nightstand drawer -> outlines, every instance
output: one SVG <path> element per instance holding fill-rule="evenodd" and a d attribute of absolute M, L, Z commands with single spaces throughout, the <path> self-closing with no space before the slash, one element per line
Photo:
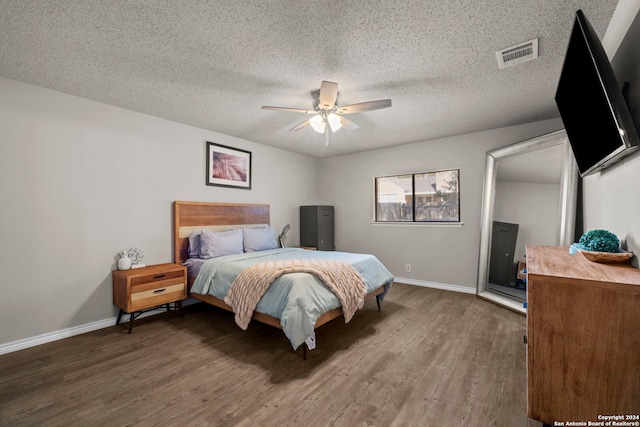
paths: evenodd
<path fill-rule="evenodd" d="M 149 289 L 139 289 L 144 286 L 135 287 L 131 295 L 131 310 L 136 311 L 164 304 L 175 301 L 181 300 L 186 298 L 186 291 L 185 282 L 164 286 L 156 287 Z"/>
<path fill-rule="evenodd" d="M 137 293 L 146 291 L 151 290 L 158 289 L 169 286 L 179 284 L 184 284 L 185 280 L 183 275 L 178 276 L 180 277 L 167 278 L 160 280 L 149 282 L 141 282 L 134 284 L 132 280 L 131 293 Z"/>
<path fill-rule="evenodd" d="M 142 284 L 155 283 L 153 282 L 165 281 L 170 279 L 174 279 L 174 284 L 176 279 L 180 279 L 178 280 L 183 281 L 184 275 L 183 271 L 170 271 L 166 272 L 162 272 L 155 274 L 150 274 L 131 278 L 131 286 L 136 286 Z"/>
<path fill-rule="evenodd" d="M 184 283 L 177 284 L 158 288 L 146 290 L 139 292 L 133 292 L 131 295 L 131 300 L 136 301 L 150 298 L 159 296 L 163 296 L 168 294 L 177 292 L 182 293 L 184 289 Z"/>

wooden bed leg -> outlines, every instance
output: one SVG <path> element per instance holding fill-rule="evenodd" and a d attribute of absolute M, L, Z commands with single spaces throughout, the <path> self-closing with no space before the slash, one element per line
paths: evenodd
<path fill-rule="evenodd" d="M 376 295 L 376 300 L 378 308 L 379 313 L 381 310 L 381 302 L 379 296 L 380 295 Z"/>
<path fill-rule="evenodd" d="M 305 343 L 304 342 L 302 346 L 303 348 L 303 360 L 306 360 L 307 354 L 307 344 Z"/>

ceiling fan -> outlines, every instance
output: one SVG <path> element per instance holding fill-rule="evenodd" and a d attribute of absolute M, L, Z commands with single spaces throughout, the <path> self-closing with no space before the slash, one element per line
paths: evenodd
<path fill-rule="evenodd" d="M 364 102 L 340 107 L 337 105 L 338 89 L 338 84 L 333 82 L 322 81 L 318 96 L 314 101 L 313 110 L 305 109 L 268 106 L 262 106 L 262 109 L 294 112 L 312 115 L 314 116 L 289 130 L 296 131 L 308 126 L 310 126 L 317 132 L 325 134 L 326 143 L 328 143 L 329 132 L 335 132 L 342 127 L 349 129 L 354 129 L 358 127 L 356 123 L 342 115 L 348 114 L 369 111 L 391 107 L 392 104 L 390 99 Z"/>

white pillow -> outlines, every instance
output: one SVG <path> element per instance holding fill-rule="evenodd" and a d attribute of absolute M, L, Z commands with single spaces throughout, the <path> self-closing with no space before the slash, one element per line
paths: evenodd
<path fill-rule="evenodd" d="M 214 232 L 204 228 L 201 233 L 200 240 L 201 249 L 200 250 L 200 257 L 204 259 L 208 259 L 225 255 L 243 253 L 243 236 L 242 229 L 239 228 L 226 231 Z"/>
<path fill-rule="evenodd" d="M 275 230 L 270 226 L 266 227 L 256 228 L 243 228 L 243 242 L 244 252 L 251 252 L 279 248 L 276 241 Z"/>

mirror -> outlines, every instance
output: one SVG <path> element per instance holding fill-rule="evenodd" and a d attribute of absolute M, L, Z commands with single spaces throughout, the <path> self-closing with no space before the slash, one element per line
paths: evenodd
<path fill-rule="evenodd" d="M 523 303 L 526 299 L 526 283 L 523 271 L 526 245 L 553 245 L 570 246 L 574 238 L 578 173 L 566 132 L 562 130 L 487 152 L 486 169 L 482 207 L 480 249 L 477 292 L 478 296 L 521 313 L 526 313 Z"/>

